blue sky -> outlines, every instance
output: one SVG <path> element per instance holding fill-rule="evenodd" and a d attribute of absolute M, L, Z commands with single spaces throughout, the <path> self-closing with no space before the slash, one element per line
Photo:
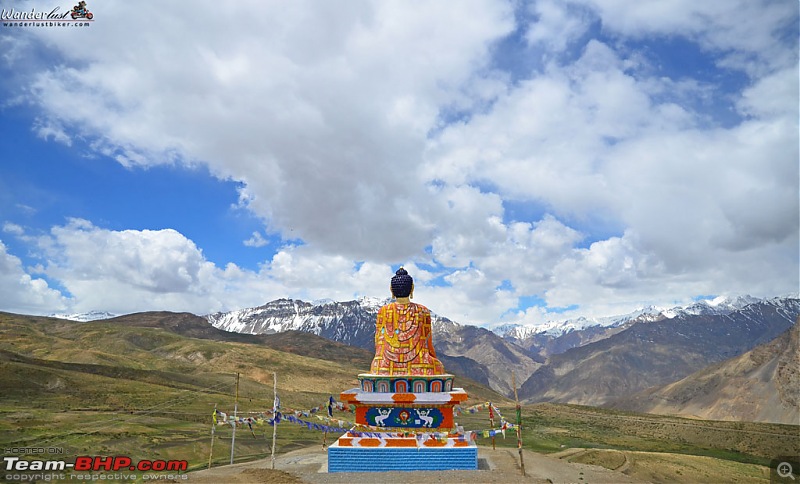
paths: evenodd
<path fill-rule="evenodd" d="M 42 141 L 31 129 L 34 119 L 0 119 L 0 130 L 15 141 L 5 147 L 2 167 L 3 213 L 7 220 L 38 229 L 38 236 L 46 233 L 53 225 L 63 225 L 70 217 L 96 221 L 98 225 L 111 230 L 153 230 L 174 228 L 201 247 L 206 258 L 217 264 L 232 262 L 255 270 L 264 257 L 260 250 L 245 250 L 242 241 L 250 238 L 253 232 L 263 230 L 263 223 L 249 211 L 238 207 L 238 182 L 214 178 L 203 165 L 187 167 L 177 165 L 155 166 L 144 169 L 130 169 L 91 153 L 90 148 L 80 141 L 74 141 L 72 146 Z M 24 244 L 12 238 L 7 242 L 25 248 Z M 231 247 L 243 246 L 241 250 L 231 251 Z"/>
<path fill-rule="evenodd" d="M 145 21 L 132 4 L 88 4 L 95 16 L 89 27 L 0 26 L 0 306 L 0 310 L 34 314 L 103 310 L 119 313 L 150 310 L 190 311 L 199 314 L 259 305 L 279 297 L 344 300 L 388 296 L 388 279 L 401 263 L 416 277 L 416 298 L 436 312 L 463 323 L 486 325 L 620 314 L 642 306 L 687 304 L 701 295 L 779 296 L 798 291 L 798 248 L 798 5 L 793 2 L 643 2 L 598 0 L 514 2 L 476 0 L 472 2 L 367 2 L 338 5 L 322 2 L 230 7 L 223 15 L 211 2 L 171 2 Z M 70 6 L 35 0 L 0 3 L 6 15 Z"/>

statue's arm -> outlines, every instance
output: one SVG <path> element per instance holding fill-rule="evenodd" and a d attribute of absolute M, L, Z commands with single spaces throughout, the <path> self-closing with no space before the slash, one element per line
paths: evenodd
<path fill-rule="evenodd" d="M 379 311 L 376 320 L 375 337 L 374 337 L 376 345 L 378 344 L 379 340 L 381 334 L 380 331 L 385 325 L 384 318 L 385 320 L 385 309 L 382 307 Z M 377 350 L 377 345 L 376 348 Z"/>
<path fill-rule="evenodd" d="M 437 358 L 434 346 L 432 340 L 432 326 L 430 312 L 426 311 L 423 319 L 423 323 L 427 334 L 426 339 L 427 337 L 427 344 L 429 353 L 433 358 Z"/>

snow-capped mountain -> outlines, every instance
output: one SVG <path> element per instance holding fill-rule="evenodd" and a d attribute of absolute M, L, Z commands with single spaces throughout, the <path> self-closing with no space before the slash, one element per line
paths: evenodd
<path fill-rule="evenodd" d="M 505 324 L 494 328 L 493 331 L 505 339 L 525 348 L 533 354 L 543 358 L 607 338 L 637 323 L 650 323 L 665 320 L 676 320 L 684 317 L 697 316 L 725 316 L 754 304 L 761 303 L 777 306 L 785 305 L 787 301 L 798 300 L 798 295 L 791 295 L 769 299 L 761 299 L 746 295 L 733 297 L 718 297 L 711 299 L 703 299 L 687 306 L 668 308 L 652 306 L 645 307 L 624 315 L 596 318 L 581 318 L 547 322 L 542 324 Z"/>
<path fill-rule="evenodd" d="M 74 321 L 79 322 L 86 322 L 107 319 L 117 317 L 117 315 L 103 311 L 89 311 L 91 312 L 68 314 L 51 314 L 49 317 Z"/>
<path fill-rule="evenodd" d="M 205 316 L 212 325 L 225 331 L 254 334 L 269 334 L 293 330 L 309 332 L 344 343 L 370 349 L 374 347 L 374 332 L 375 322 L 379 309 L 391 299 L 363 297 L 353 301 L 341 302 L 322 300 L 312 303 L 291 299 L 280 299 L 258 307 L 241 309 L 229 312 L 219 312 Z M 462 326 L 432 312 L 432 323 L 434 334 L 445 335 L 457 330 Z"/>
<path fill-rule="evenodd" d="M 702 299 L 691 305 L 680 308 L 674 308 L 661 311 L 666 317 L 671 319 L 681 315 L 723 315 L 738 310 L 742 309 L 751 304 L 760 302 L 763 300 L 747 295 L 742 296 L 728 297 L 721 296 L 711 299 Z"/>
<path fill-rule="evenodd" d="M 387 303 L 389 299 L 363 298 L 358 300 L 344 302 L 322 301 L 311 303 L 290 299 L 280 299 L 258 307 L 207 315 L 207 320 L 216 328 L 228 331 L 255 334 L 268 334 L 293 330 L 313 333 L 332 340 L 374 351 L 375 322 L 380 307 Z M 432 313 L 433 340 L 438 355 L 447 369 L 485 384 L 507 395 L 513 394 L 509 368 L 515 368 L 517 378 L 526 378 L 540 365 L 524 349 L 483 328 L 462 325 Z"/>
<path fill-rule="evenodd" d="M 505 339 L 525 348 L 531 353 L 542 359 L 554 354 L 562 353 L 571 348 L 582 346 L 608 337 L 638 322 L 652 322 L 668 318 L 661 309 L 653 306 L 649 306 L 623 315 L 607 317 L 589 318 L 583 317 L 559 321 L 549 321 L 545 323 L 536 325 L 508 324 L 496 327 L 492 330 Z"/>
<path fill-rule="evenodd" d="M 507 325 L 495 328 L 493 332 L 483 328 L 461 324 L 432 313 L 433 337 L 438 356 L 450 370 L 486 384 L 506 395 L 514 394 L 511 385 L 511 371 L 515 371 L 518 381 L 523 381 L 551 358 L 568 351 L 610 338 L 629 329 L 654 324 L 665 323 L 667 328 L 672 321 L 701 321 L 713 319 L 717 324 L 746 307 L 751 307 L 747 317 L 759 318 L 757 310 L 783 314 L 782 319 L 793 321 L 800 303 L 797 298 L 775 298 L 769 301 L 744 297 L 729 299 L 716 299 L 698 302 L 686 307 L 668 309 L 647 307 L 625 315 L 605 318 L 584 318 L 554 322 L 539 326 Z M 312 333 L 336 341 L 370 350 L 374 349 L 375 322 L 378 310 L 388 299 L 363 298 L 358 300 L 345 302 L 319 301 L 312 303 L 289 299 L 280 299 L 258 307 L 208 315 L 206 319 L 216 328 L 240 333 L 265 334 L 294 330 Z"/>
<path fill-rule="evenodd" d="M 579 331 L 594 327 L 616 327 L 634 321 L 650 321 L 664 318 L 662 309 L 651 306 L 624 315 L 607 317 L 591 318 L 582 317 L 560 321 L 549 321 L 545 323 L 535 325 L 507 324 L 494 328 L 494 332 L 501 336 L 521 340 L 528 338 L 534 335 L 541 334 L 557 337 L 575 331 Z"/>
<path fill-rule="evenodd" d="M 340 302 L 324 300 L 313 303 L 291 299 L 280 299 L 258 307 L 211 314 L 206 317 L 213 326 L 226 331 L 253 334 L 269 334 L 293 330 L 313 333 L 326 338 L 355 346 L 368 348 L 374 338 L 374 323 L 378 309 L 388 301 L 375 298 L 362 298 L 354 301 Z"/>
<path fill-rule="evenodd" d="M 571 319 L 534 324 L 524 324 L 510 323 L 498 326 L 493 329 L 495 333 L 503 337 L 521 341 L 536 335 L 547 335 L 553 337 L 558 337 L 574 331 L 579 331 L 597 327 L 612 328 L 635 322 L 649 322 L 689 315 L 724 315 L 763 300 L 752 296 L 747 295 L 728 298 L 723 296 L 710 299 L 704 299 L 687 306 L 668 308 L 648 306 L 623 315 L 594 318 L 581 317 L 576 319 Z"/>
<path fill-rule="evenodd" d="M 712 365 L 741 355 L 758 345 L 768 343 L 797 324 L 800 313 L 800 298 L 795 296 L 760 300 L 748 303 L 746 298 L 726 302 L 719 300 L 715 304 L 705 303 L 675 310 L 672 318 L 663 317 L 655 321 L 624 324 L 616 328 L 593 327 L 565 334 L 548 342 L 551 350 L 545 363 L 520 387 L 519 397 L 531 401 L 552 401 L 588 405 L 604 405 L 652 387 L 666 385 Z M 750 394 L 747 398 L 765 405 L 774 405 L 776 396 Z M 547 338 L 543 333 L 530 339 Z M 565 347 L 576 340 L 583 343 Z M 558 350 L 552 349 L 556 342 L 561 346 Z M 762 374 L 754 376 L 758 380 L 765 378 Z M 533 346 L 532 351 L 541 348 Z"/>

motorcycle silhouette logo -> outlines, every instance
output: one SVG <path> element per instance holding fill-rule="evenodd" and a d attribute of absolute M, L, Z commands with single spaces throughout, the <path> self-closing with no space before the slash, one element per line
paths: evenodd
<path fill-rule="evenodd" d="M 86 7 L 86 1 L 81 0 L 78 5 L 74 6 L 70 14 L 73 20 L 80 18 L 85 18 L 89 20 L 93 19 L 93 15 Z"/>

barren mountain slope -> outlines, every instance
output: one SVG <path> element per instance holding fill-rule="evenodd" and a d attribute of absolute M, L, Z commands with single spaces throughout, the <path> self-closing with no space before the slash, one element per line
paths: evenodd
<path fill-rule="evenodd" d="M 798 404 L 800 400 L 800 327 L 796 323 L 792 328 L 767 344 L 761 345 L 742 355 L 722 362 L 694 373 L 679 381 L 665 386 L 645 391 L 627 400 L 615 403 L 613 407 L 643 412 L 687 416 L 713 420 L 737 420 L 793 424 L 800 423 Z"/>

